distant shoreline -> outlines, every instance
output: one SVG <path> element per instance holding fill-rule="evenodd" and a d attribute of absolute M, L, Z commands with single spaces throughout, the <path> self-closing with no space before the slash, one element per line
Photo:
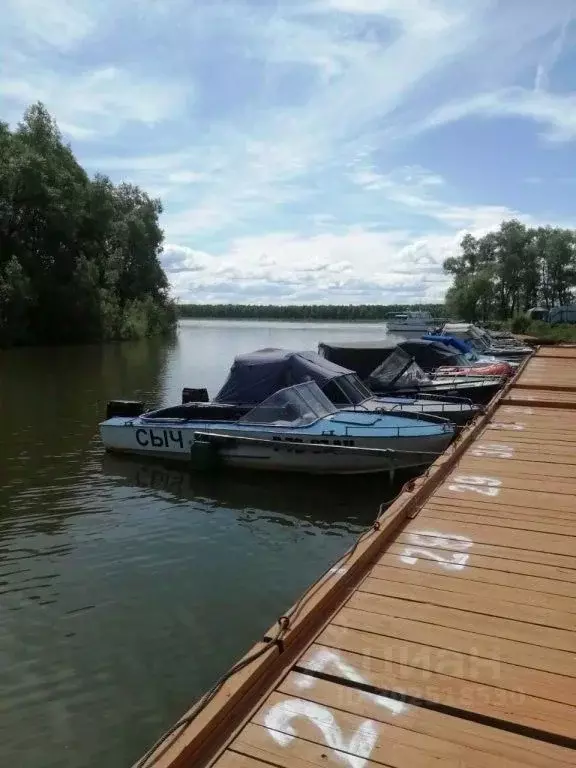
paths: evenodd
<path fill-rule="evenodd" d="M 443 304 L 397 305 L 269 305 L 181 304 L 176 307 L 178 319 L 245 320 L 307 321 L 314 322 L 322 321 L 345 322 L 384 322 L 396 314 L 408 311 L 428 311 L 435 317 L 445 317 L 445 308 Z"/>

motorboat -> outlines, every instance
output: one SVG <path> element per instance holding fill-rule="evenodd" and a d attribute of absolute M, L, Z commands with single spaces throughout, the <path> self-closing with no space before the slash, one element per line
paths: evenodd
<path fill-rule="evenodd" d="M 441 341 L 444 337 L 438 336 L 432 338 L 401 341 L 397 346 L 412 356 L 418 365 L 433 376 L 439 375 L 476 376 L 492 375 L 510 377 L 514 372 L 513 366 L 504 360 L 493 357 L 480 358 L 473 353 L 464 354 L 449 344 Z"/>
<path fill-rule="evenodd" d="M 475 376 L 431 375 L 427 373 L 415 362 L 413 357 L 397 345 L 386 341 L 319 343 L 319 353 L 331 361 L 355 371 L 368 387 L 376 394 L 426 396 L 431 395 L 468 398 L 476 403 L 487 403 L 503 386 L 505 379 L 500 376 Z"/>
<path fill-rule="evenodd" d="M 444 345 L 459 355 L 463 364 L 478 367 L 488 364 L 499 363 L 509 367 L 510 370 L 515 371 L 519 366 L 523 358 L 511 359 L 506 360 L 484 353 L 478 353 L 469 341 L 448 335 L 434 334 L 427 334 L 421 338 L 427 341 L 433 341 Z"/>
<path fill-rule="evenodd" d="M 488 331 L 470 323 L 446 323 L 442 329 L 442 335 L 454 336 L 470 343 L 473 350 L 480 354 L 490 355 L 511 362 L 519 362 L 528 355 L 533 354 L 533 349 L 515 339 L 507 340 L 493 338 Z"/>
<path fill-rule="evenodd" d="M 335 406 L 341 408 L 416 417 L 442 418 L 460 426 L 466 424 L 479 413 L 480 408 L 469 401 L 461 398 L 446 399 L 432 396 L 407 397 L 397 396 L 375 396 L 353 371 L 336 364 L 314 352 L 268 348 L 237 356 L 221 389 L 215 397 L 213 402 L 234 405 L 255 404 L 275 391 L 290 385 L 310 380 L 314 381 Z M 193 390 L 185 388 L 183 392 L 183 402 L 192 401 L 202 396 L 208 401 L 208 393 L 204 390 Z"/>
<path fill-rule="evenodd" d="M 133 415 L 139 408 L 133 401 L 112 401 L 108 407 L 107 419 L 100 424 L 101 440 L 108 451 L 187 461 L 201 468 L 229 467 L 324 474 L 355 474 L 385 472 L 428 465 L 447 448 L 455 433 L 455 427 L 446 421 L 405 417 L 401 415 L 371 413 L 363 410 L 338 410 L 313 380 L 279 390 L 255 406 L 237 406 L 220 403 L 186 403 Z"/>
<path fill-rule="evenodd" d="M 403 334 L 407 333 L 421 335 L 428 332 L 434 325 L 434 319 L 430 313 L 426 311 L 407 311 L 407 312 L 395 314 L 391 318 L 386 320 L 387 332 L 395 334 Z"/>

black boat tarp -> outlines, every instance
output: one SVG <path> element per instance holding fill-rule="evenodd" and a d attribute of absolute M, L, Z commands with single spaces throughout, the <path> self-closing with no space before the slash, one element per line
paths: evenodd
<path fill-rule="evenodd" d="M 215 402 L 228 403 L 258 404 L 280 389 L 310 380 L 316 382 L 321 389 L 325 390 L 330 383 L 336 379 L 354 377 L 359 388 L 360 398 L 370 396 L 352 371 L 333 363 L 314 352 L 299 352 L 274 348 L 268 348 L 236 356 L 225 383 L 215 398 Z"/>
<path fill-rule="evenodd" d="M 399 343 L 398 347 L 413 357 L 416 363 L 422 368 L 426 370 L 431 370 L 443 366 L 454 366 L 469 365 L 469 363 L 460 355 L 456 349 L 438 341 L 424 340 L 407 340 Z"/>
<path fill-rule="evenodd" d="M 318 348 L 320 355 L 329 361 L 357 373 L 361 379 L 366 380 L 379 365 L 397 349 L 397 342 L 388 340 L 374 340 L 372 341 L 328 342 L 320 342 Z"/>

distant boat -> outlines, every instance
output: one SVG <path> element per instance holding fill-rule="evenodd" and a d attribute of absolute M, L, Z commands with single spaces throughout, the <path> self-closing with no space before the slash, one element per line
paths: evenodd
<path fill-rule="evenodd" d="M 447 448 L 455 434 L 455 428 L 447 422 L 351 410 L 338 410 L 322 392 L 314 381 L 281 389 L 253 408 L 214 403 L 188 403 L 161 409 L 135 416 L 123 413 L 122 401 L 111 401 L 108 411 L 110 417 L 99 425 L 102 442 L 108 451 L 181 460 L 207 468 L 221 465 L 249 469 L 279 470 L 315 474 L 356 474 L 382 472 L 428 465 Z M 135 403 L 127 402 L 125 410 L 133 414 Z"/>
<path fill-rule="evenodd" d="M 406 333 L 423 335 L 427 333 L 434 327 L 435 321 L 431 314 L 427 311 L 409 311 L 393 315 L 386 323 L 387 329 L 389 333 L 395 333 L 399 334 Z"/>

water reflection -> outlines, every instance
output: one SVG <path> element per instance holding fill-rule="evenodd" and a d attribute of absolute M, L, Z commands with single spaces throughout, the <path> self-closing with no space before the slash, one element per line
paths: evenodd
<path fill-rule="evenodd" d="M 152 407 L 178 401 L 182 386 L 207 385 L 212 393 L 220 387 L 235 354 L 269 345 L 313 350 L 320 339 L 382 336 L 381 326 L 285 323 L 186 323 L 181 325 L 177 339 L 78 347 L 9 350 L 0 352 L 0 512 L 0 690 L 0 765 L 34 768 L 121 768 L 132 763 L 150 742 L 222 673 L 352 542 L 398 488 L 383 477 L 321 478 L 227 472 L 211 476 L 188 472 L 185 468 L 104 456 L 97 429 L 109 398 L 140 398 Z"/>
<path fill-rule="evenodd" d="M 231 470 L 215 473 L 200 473 L 167 463 L 139 458 L 106 455 L 102 462 L 102 472 L 118 482 L 127 483 L 147 491 L 147 495 L 179 502 L 188 501 L 202 504 L 207 510 L 219 507 L 261 515 L 268 519 L 278 520 L 280 514 L 295 525 L 305 520 L 316 526 L 332 530 L 348 522 L 355 527 L 369 524 L 375 518 L 379 506 L 395 496 L 405 476 L 397 477 L 393 484 L 386 476 L 352 477 L 291 476 L 284 473 L 251 472 Z"/>

